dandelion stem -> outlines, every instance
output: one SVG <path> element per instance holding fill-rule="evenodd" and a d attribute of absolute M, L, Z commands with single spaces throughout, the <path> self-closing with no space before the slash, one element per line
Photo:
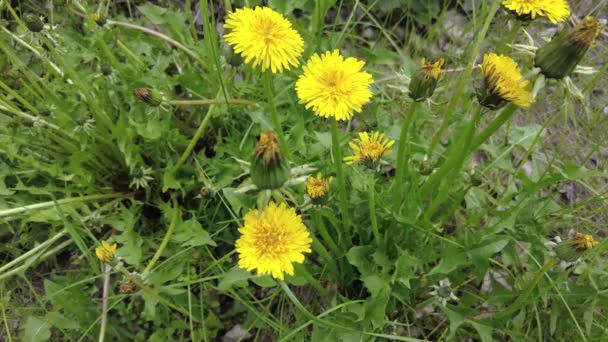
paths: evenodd
<path fill-rule="evenodd" d="M 517 110 L 517 106 L 510 104 L 504 108 L 500 114 L 486 126 L 486 127 L 478 136 L 474 138 L 469 148 L 471 152 L 472 151 L 478 148 L 482 144 L 492 135 L 508 120 L 512 117 L 513 113 Z"/>
<path fill-rule="evenodd" d="M 342 156 L 339 135 L 337 120 L 334 117 L 331 121 L 331 127 L 333 160 L 335 165 L 336 172 L 336 176 L 338 183 L 338 187 L 339 205 L 344 229 L 349 239 L 350 239 L 350 229 L 347 198 L 345 177 L 342 166 Z"/>
<path fill-rule="evenodd" d="M 110 279 L 110 275 L 111 267 L 104 263 L 104 280 L 102 298 L 102 311 L 101 324 L 99 336 L 99 342 L 103 342 L 104 341 L 107 323 L 108 300 L 109 294 Z"/>
<path fill-rule="evenodd" d="M 370 218 L 373 234 L 376 243 L 379 249 L 382 244 L 382 239 L 379 230 L 377 220 L 376 210 L 375 195 L 375 176 L 372 172 L 369 176 L 368 192 L 369 200 L 368 202 L 369 206 Z"/>
<path fill-rule="evenodd" d="M 0 269 L 0 273 L 19 263 L 23 260 L 37 253 L 41 250 L 45 249 L 51 245 L 66 234 L 68 232 L 64 229 L 58 233 L 54 236 L 36 246 L 27 252 L 18 257 L 4 265 Z"/>
<path fill-rule="evenodd" d="M 264 72 L 263 77 L 264 89 L 267 97 L 275 132 L 276 132 L 280 147 L 288 161 L 291 160 L 291 155 L 285 137 L 283 133 L 281 122 L 279 116 L 276 106 L 275 100 L 274 87 L 272 75 L 270 72 Z"/>
<path fill-rule="evenodd" d="M 556 259 L 552 258 L 541 268 L 530 283 L 527 289 L 526 289 L 518 296 L 514 303 L 507 308 L 499 312 L 492 317 L 495 319 L 501 319 L 507 317 L 512 314 L 524 305 L 538 283 L 543 277 L 556 263 Z"/>
<path fill-rule="evenodd" d="M 156 252 L 146 268 L 142 274 L 147 275 L 154 267 L 156 263 L 164 251 L 167 245 L 172 236 L 174 230 L 177 223 L 177 220 L 179 216 L 180 211 L 177 202 L 174 197 L 172 200 L 173 208 L 173 215 L 170 224 L 158 250 Z"/>
<path fill-rule="evenodd" d="M 314 251 L 318 254 L 325 260 L 325 264 L 333 275 L 336 280 L 339 280 L 339 273 L 338 269 L 336 265 L 336 261 L 327 250 L 325 247 L 318 239 L 314 238 L 312 243 L 312 247 Z M 327 290 L 323 289 L 325 294 L 327 294 Z"/>
<path fill-rule="evenodd" d="M 411 123 L 414 119 L 417 110 L 418 102 L 413 102 L 408 113 L 403 119 L 402 127 L 400 134 L 399 142 L 397 159 L 396 182 L 396 191 L 399 192 L 403 189 L 402 188 L 404 177 L 407 171 L 407 162 L 409 157 L 406 153 L 407 140 L 409 132 L 409 128 Z"/>
<path fill-rule="evenodd" d="M 233 98 L 229 99 L 225 99 L 221 98 L 222 99 L 213 99 L 191 100 L 175 100 L 169 101 L 170 104 L 178 106 L 192 106 L 201 105 L 222 104 L 230 104 L 253 105 L 258 105 L 255 102 L 243 99 Z"/>
<path fill-rule="evenodd" d="M 97 200 L 118 198 L 121 197 L 127 197 L 129 194 L 117 193 L 113 193 L 109 194 L 93 195 L 79 197 L 65 198 L 60 200 L 54 201 L 50 201 L 8 209 L 0 211 L 0 217 L 2 217 L 14 215 L 29 211 L 29 210 L 42 209 L 52 207 L 56 205 L 61 205 L 70 203 L 74 203 Z"/>
<path fill-rule="evenodd" d="M 332 253 L 337 257 L 343 256 L 342 255 L 336 243 L 327 230 L 327 229 L 320 216 L 314 211 L 311 216 L 314 226 L 321 236 L 323 240 L 329 247 Z"/>
<path fill-rule="evenodd" d="M 445 181 L 450 182 L 449 178 L 446 178 L 451 171 L 460 169 L 464 161 L 469 154 L 470 150 L 469 148 L 475 132 L 477 124 L 483 112 L 483 107 L 480 106 L 458 140 L 448 154 L 447 159 L 441 167 L 434 173 L 430 177 L 420 190 L 420 193 L 424 196 L 437 187 L 441 182 Z M 429 217 L 433 214 L 432 210 L 428 210 L 426 216 Z M 430 207 L 435 207 L 438 202 L 434 200 Z M 440 194 L 440 198 L 445 197 Z"/>
<path fill-rule="evenodd" d="M 490 25 L 500 6 L 503 1 L 494 1 L 491 8 L 489 10 L 485 21 L 481 31 L 479 32 L 472 48 L 469 52 L 467 59 L 468 63 L 466 68 L 460 76 L 455 92 L 451 99 L 445 112 L 445 116 L 439 129 L 432 138 L 427 155 L 432 158 L 435 149 L 443 133 L 449 124 L 451 115 L 455 110 L 464 91 L 467 83 L 474 67 L 476 58 L 481 48 Z"/>
<path fill-rule="evenodd" d="M 214 112 L 215 105 L 211 105 L 208 110 L 206 115 L 191 140 L 186 149 L 182 154 L 174 167 L 176 169 L 184 163 L 187 159 L 193 150 L 205 131 L 210 122 Z"/>

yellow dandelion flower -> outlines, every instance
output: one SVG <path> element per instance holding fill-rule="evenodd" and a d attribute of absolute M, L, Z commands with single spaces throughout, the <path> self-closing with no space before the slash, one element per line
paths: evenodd
<path fill-rule="evenodd" d="M 252 63 L 253 67 L 260 66 L 262 71 L 270 69 L 273 73 L 282 72 L 299 65 L 298 59 L 303 51 L 303 39 L 287 19 L 280 14 L 267 7 L 257 7 L 253 9 L 249 8 L 239 9 L 229 14 L 224 27 L 231 31 L 224 36 L 227 42 L 234 48 L 235 52 L 241 55 L 247 63 Z"/>
<path fill-rule="evenodd" d="M 239 266 L 248 271 L 257 269 L 257 274 L 261 275 L 268 274 L 277 279 L 284 280 L 284 274 L 294 275 L 293 262 L 302 263 L 304 259 L 304 253 L 310 253 L 312 240 L 309 233 L 300 216 L 296 214 L 295 209 L 289 208 L 284 203 L 278 204 L 271 202 L 263 211 L 252 209 L 244 216 L 244 225 L 238 229 L 241 235 L 236 242 L 236 250 L 239 256 Z"/>
<path fill-rule="evenodd" d="M 409 87 L 410 92 L 409 94 L 412 99 L 416 101 L 422 101 L 432 96 L 435 90 L 438 81 L 442 73 L 442 67 L 444 63 L 444 59 L 440 59 L 434 63 L 427 63 L 426 59 L 422 58 L 420 69 L 412 76 Z"/>
<path fill-rule="evenodd" d="M 365 63 L 352 57 L 346 58 L 342 57 L 337 49 L 332 52 L 326 52 L 322 55 L 314 54 L 303 68 L 303 73 L 296 82 L 296 91 L 301 103 L 308 109 L 312 109 L 316 115 L 327 118 L 334 117 L 338 120 L 348 120 L 356 113 L 361 112 L 362 106 L 369 102 L 372 96 L 369 86 L 373 83 L 372 76 L 368 73 L 361 70 Z"/>
<path fill-rule="evenodd" d="M 344 161 L 348 164 L 363 162 L 375 162 L 386 156 L 391 152 L 390 148 L 395 142 L 394 140 L 386 139 L 383 133 L 375 132 L 370 135 L 366 132 L 360 132 L 358 138 L 349 143 L 350 148 L 354 151 L 354 155 L 345 157 Z"/>
<path fill-rule="evenodd" d="M 308 196 L 312 199 L 321 199 L 325 197 L 329 193 L 330 185 L 333 180 L 333 177 L 325 178 L 322 177 L 321 173 L 318 173 L 316 177 L 310 176 L 308 177 L 306 185 L 306 192 Z"/>
<path fill-rule="evenodd" d="M 445 62 L 443 58 L 439 59 L 437 62 L 433 63 L 427 63 L 426 59 L 422 57 L 421 63 L 421 67 L 425 79 L 431 79 L 438 80 L 442 72 L 442 67 Z"/>
<path fill-rule="evenodd" d="M 531 92 L 529 90 L 529 82 L 522 79 L 522 75 L 518 66 L 514 60 L 507 56 L 491 53 L 485 55 L 481 66 L 481 70 L 484 78 L 484 86 L 479 97 L 481 104 L 489 108 L 494 109 L 499 108 L 507 102 L 510 102 L 520 107 L 527 108 L 534 102 Z"/>
<path fill-rule="evenodd" d="M 97 247 L 95 250 L 96 255 L 100 261 L 104 262 L 105 263 L 110 263 L 115 257 L 117 248 L 117 244 L 110 245 L 107 241 L 103 240 L 101 242 L 101 246 Z"/>
<path fill-rule="evenodd" d="M 570 14 L 569 6 L 567 0 L 503 0 L 502 4 L 509 10 L 515 13 L 519 17 L 526 19 L 534 19 L 537 17 L 546 17 L 554 24 L 565 21 Z"/>
<path fill-rule="evenodd" d="M 594 239 L 592 235 L 588 234 L 576 233 L 574 239 L 574 245 L 577 250 L 587 250 L 592 248 L 599 243 Z"/>

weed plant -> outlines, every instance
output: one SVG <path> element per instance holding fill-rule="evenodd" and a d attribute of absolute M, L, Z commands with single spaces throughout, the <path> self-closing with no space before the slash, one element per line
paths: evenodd
<path fill-rule="evenodd" d="M 353 0 L 117 1 L 56 0 L 0 1 L 0 340 L 7 341 L 421 341 L 608 341 L 608 278 L 605 260 L 607 121 L 606 1 L 570 0 L 565 15 L 559 1 L 536 1 L 548 7 L 534 13 L 518 9 L 516 1 Z"/>

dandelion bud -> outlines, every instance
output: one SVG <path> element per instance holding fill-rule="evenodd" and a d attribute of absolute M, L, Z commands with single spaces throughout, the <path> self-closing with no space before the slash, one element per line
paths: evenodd
<path fill-rule="evenodd" d="M 107 241 L 103 240 L 101 242 L 101 246 L 97 247 L 95 250 L 96 255 L 100 261 L 105 262 L 103 263 L 110 264 L 115 258 L 116 254 L 117 244 L 110 245 Z"/>
<path fill-rule="evenodd" d="M 160 93 L 160 92 L 155 89 L 145 88 L 137 88 L 134 92 L 135 96 L 145 102 L 149 105 L 153 107 L 158 107 L 162 102 L 162 97 Z"/>
<path fill-rule="evenodd" d="M 318 173 L 316 177 L 309 176 L 306 183 L 306 192 L 307 196 L 311 199 L 314 204 L 319 204 L 326 198 L 329 193 L 330 187 L 333 177 L 325 178 L 322 177 L 321 173 Z"/>
<path fill-rule="evenodd" d="M 38 16 L 31 13 L 28 13 L 24 15 L 23 19 L 24 23 L 29 30 L 34 33 L 42 31 L 44 24 L 42 20 Z"/>
<path fill-rule="evenodd" d="M 119 285 L 118 292 L 121 294 L 131 294 L 135 292 L 137 287 L 137 286 L 133 280 L 129 279 L 124 279 Z"/>
<path fill-rule="evenodd" d="M 443 58 L 434 63 L 426 63 L 425 57 L 422 60 L 420 69 L 415 72 L 411 79 L 409 86 L 409 96 L 415 101 L 422 101 L 432 96 L 442 72 L 441 68 L 444 63 Z"/>
<path fill-rule="evenodd" d="M 590 249 L 599 243 L 592 237 L 594 236 L 588 234 L 576 233 L 573 239 L 566 240 L 561 242 L 555 248 L 556 255 L 561 259 L 565 261 L 572 262 L 576 261 L 585 251 Z"/>
<path fill-rule="evenodd" d="M 281 187 L 288 178 L 290 172 L 286 162 L 283 158 L 276 136 L 273 131 L 267 131 L 261 133 L 258 138 L 253 159 L 251 163 L 250 172 L 253 184 L 262 189 L 273 189 Z"/>
<path fill-rule="evenodd" d="M 424 159 L 419 166 L 419 172 L 420 174 L 425 176 L 429 175 L 433 172 L 434 168 L 434 165 L 432 161 L 428 159 Z"/>
<path fill-rule="evenodd" d="M 470 179 L 471 185 L 477 187 L 481 185 L 483 181 L 483 178 L 481 174 L 479 169 L 473 169 L 470 174 Z"/>
<path fill-rule="evenodd" d="M 600 21 L 591 17 L 586 17 L 580 24 L 571 29 L 565 29 L 560 32 L 548 43 L 538 49 L 536 53 L 535 62 L 535 66 L 541 69 L 541 72 L 547 77 L 556 79 L 560 79 L 570 74 L 581 60 L 589 48 L 592 47 L 600 32 Z"/>
<path fill-rule="evenodd" d="M 106 76 L 110 76 L 112 73 L 112 69 L 111 64 L 107 62 L 103 62 L 100 66 L 100 69 L 103 75 Z"/>
<path fill-rule="evenodd" d="M 101 27 L 102 26 L 106 23 L 106 16 L 99 12 L 96 12 L 89 15 L 90 19 L 94 21 L 97 25 Z"/>

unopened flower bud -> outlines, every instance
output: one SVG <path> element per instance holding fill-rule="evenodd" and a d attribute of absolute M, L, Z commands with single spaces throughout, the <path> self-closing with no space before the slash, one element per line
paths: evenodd
<path fill-rule="evenodd" d="M 424 176 L 429 175 L 433 172 L 434 168 L 434 165 L 432 161 L 428 159 L 424 159 L 419 166 L 419 173 Z"/>
<path fill-rule="evenodd" d="M 575 27 L 570 29 L 565 29 L 560 32 L 548 43 L 538 49 L 536 53 L 535 62 L 535 66 L 541 69 L 541 71 L 547 78 L 560 79 L 570 74 L 575 68 L 584 56 L 588 49 L 592 47 L 600 32 L 600 24 L 599 20 L 591 17 L 586 17 L 582 22 Z"/>
<path fill-rule="evenodd" d="M 153 107 L 158 107 L 162 102 L 162 97 L 159 91 L 155 89 L 145 88 L 137 88 L 134 92 L 135 96 L 147 103 L 149 105 Z"/>
<path fill-rule="evenodd" d="M 107 62 L 103 62 L 102 64 L 101 62 L 100 69 L 101 71 L 104 76 L 108 76 L 112 74 L 112 69 L 111 64 Z"/>
<path fill-rule="evenodd" d="M 34 33 L 42 31 L 44 24 L 42 20 L 37 15 L 30 13 L 28 13 L 24 15 L 23 19 L 24 23 L 29 30 Z"/>
<path fill-rule="evenodd" d="M 97 25 L 101 27 L 102 26 L 106 23 L 106 19 L 105 15 L 100 12 L 96 12 L 89 15 L 90 19 L 94 21 Z"/>
<path fill-rule="evenodd" d="M 415 101 L 422 101 L 432 96 L 434 92 L 442 72 L 441 68 L 444 63 L 443 58 L 434 63 L 427 63 L 424 57 L 421 62 L 421 67 L 412 76 L 409 86 L 409 96 Z"/>
<path fill-rule="evenodd" d="M 251 178 L 254 185 L 261 189 L 273 189 L 281 187 L 289 177 L 290 172 L 286 162 L 283 157 L 281 151 L 278 141 L 273 131 L 266 131 L 259 135 L 250 169 Z"/>
<path fill-rule="evenodd" d="M 576 261 L 584 252 L 594 247 L 598 242 L 594 240 L 593 236 L 588 234 L 576 233 L 574 238 L 560 242 L 555 248 L 556 255 L 561 259 L 565 261 L 572 262 Z"/>
<path fill-rule="evenodd" d="M 124 279 L 119 285 L 118 292 L 121 294 L 131 294 L 135 292 L 137 288 L 136 284 L 133 280 L 129 279 Z"/>

